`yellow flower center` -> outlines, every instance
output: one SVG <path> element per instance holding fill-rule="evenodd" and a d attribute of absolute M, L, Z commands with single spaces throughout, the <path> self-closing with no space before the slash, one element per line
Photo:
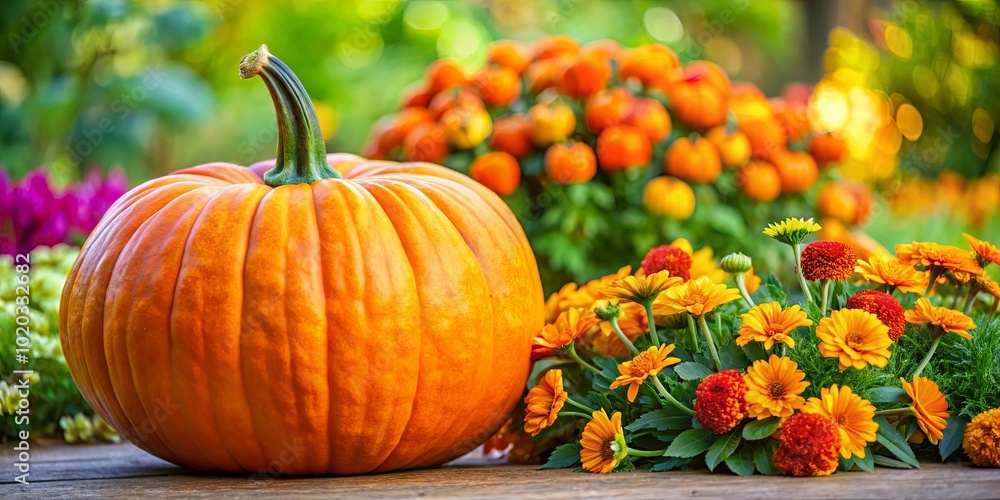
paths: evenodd
<path fill-rule="evenodd" d="M 852 348 L 858 348 L 864 344 L 864 336 L 857 332 L 852 331 L 847 334 L 845 338 L 847 345 Z"/>
<path fill-rule="evenodd" d="M 630 368 L 630 374 L 634 377 L 643 377 L 648 375 L 656 366 L 655 359 L 647 352 L 642 352 L 631 361 Z"/>
<path fill-rule="evenodd" d="M 783 384 L 777 381 L 774 381 L 769 384 L 768 389 L 769 395 L 774 399 L 780 399 L 786 394 L 786 390 Z"/>
<path fill-rule="evenodd" d="M 705 301 L 705 297 L 701 290 L 693 290 L 689 292 L 687 299 L 687 304 L 690 305 L 700 304 Z"/>

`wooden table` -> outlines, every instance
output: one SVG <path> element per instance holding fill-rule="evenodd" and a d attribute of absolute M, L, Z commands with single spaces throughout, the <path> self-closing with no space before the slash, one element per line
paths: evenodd
<path fill-rule="evenodd" d="M 743 478 L 725 473 L 713 474 L 703 471 L 657 473 L 637 472 L 606 475 L 573 472 L 569 470 L 540 471 L 530 466 L 509 466 L 492 463 L 472 455 L 440 468 L 368 476 L 346 477 L 286 478 L 204 475 L 177 467 L 151 456 L 129 444 L 72 446 L 59 443 L 41 443 L 33 445 L 30 477 L 31 485 L 13 484 L 12 444 L 6 443 L 1 454 L 4 458 L 4 474 L 0 481 L 0 498 L 126 497 L 207 496 L 234 495 L 376 497 L 420 496 L 425 497 L 457 497 L 557 498 L 593 496 L 632 498 L 690 497 L 751 499 L 758 498 L 796 499 L 801 498 L 1000 498 L 1000 470 L 976 468 L 966 464 L 925 463 L 920 470 L 894 470 L 878 468 L 872 473 L 841 473 L 825 478 L 803 478 L 755 476 Z"/>

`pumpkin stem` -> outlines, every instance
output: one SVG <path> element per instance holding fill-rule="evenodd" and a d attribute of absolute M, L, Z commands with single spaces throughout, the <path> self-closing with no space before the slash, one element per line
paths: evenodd
<path fill-rule="evenodd" d="M 244 79 L 260 76 L 264 81 L 271 95 L 277 116 L 278 138 L 275 166 L 264 174 L 264 182 L 273 188 L 281 185 L 308 184 L 322 179 L 341 178 L 341 174 L 330 166 L 326 158 L 325 146 L 315 109 L 304 87 L 288 66 L 268 52 L 266 45 L 261 45 L 259 49 L 243 57 L 240 64 L 240 76 Z"/>

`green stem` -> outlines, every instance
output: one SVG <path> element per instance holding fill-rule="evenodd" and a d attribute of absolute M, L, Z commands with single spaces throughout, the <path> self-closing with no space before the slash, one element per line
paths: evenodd
<path fill-rule="evenodd" d="M 698 323 L 706 340 L 712 357 L 719 372 L 723 371 L 723 366 L 720 359 L 710 330 L 704 315 L 700 315 L 698 318 Z"/>
<path fill-rule="evenodd" d="M 613 330 L 619 338 L 628 348 L 631 352 L 635 355 L 639 354 L 639 350 L 635 346 L 621 330 L 618 324 L 617 317 L 614 317 L 609 320 Z"/>
<path fill-rule="evenodd" d="M 807 303 L 812 301 L 812 296 L 802 270 L 800 250 L 801 244 L 794 244 L 793 249 L 794 257 L 797 275 L 801 289 L 806 299 Z"/>
<path fill-rule="evenodd" d="M 566 402 L 573 406 L 577 408 L 585 411 L 589 414 L 592 414 L 595 410 L 587 406 L 572 399 L 572 397 L 567 397 Z"/>
<path fill-rule="evenodd" d="M 243 57 L 240 64 L 240 76 L 245 79 L 260 76 L 270 92 L 277 116 L 278 138 L 275 166 L 264 174 L 264 180 L 267 185 L 273 187 L 296 184 L 309 184 L 320 180 L 342 178 L 341 174 L 330 166 L 326 158 L 325 145 L 314 106 L 300 81 L 284 63 L 269 54 L 266 46 L 262 45 L 259 49 Z"/>
<path fill-rule="evenodd" d="M 931 294 L 942 269 L 937 266 L 930 266 L 928 284 L 923 295 L 925 297 Z"/>
<path fill-rule="evenodd" d="M 567 351 L 570 357 L 579 364 L 583 367 L 598 375 L 602 372 L 595 367 L 581 358 L 580 357 L 575 350 L 575 342 L 569 344 Z"/>
<path fill-rule="evenodd" d="M 629 456 L 642 457 L 662 457 L 667 450 L 640 450 L 629 448 L 628 453 Z"/>
<path fill-rule="evenodd" d="M 745 273 L 737 273 L 735 279 L 738 288 L 744 300 L 751 309 L 756 306 L 750 295 L 745 285 Z"/>
<path fill-rule="evenodd" d="M 964 286 L 962 283 L 958 283 L 956 287 L 951 308 L 953 309 L 957 309 L 960 298 L 963 290 L 964 290 Z M 971 283 L 970 285 L 970 293 L 971 291 Z"/>
<path fill-rule="evenodd" d="M 584 418 L 591 420 L 594 418 L 590 415 L 578 412 L 570 411 L 560 411 L 557 417 L 568 416 L 572 416 Z"/>
<path fill-rule="evenodd" d="M 698 341 L 695 323 L 694 317 L 688 313 L 684 313 L 687 317 L 688 322 L 688 326 L 694 346 L 695 352 L 701 353 L 700 346 Z"/>
<path fill-rule="evenodd" d="M 829 302 L 829 292 L 832 281 L 827 279 L 821 281 L 821 316 L 827 316 L 827 309 Z"/>
<path fill-rule="evenodd" d="M 670 394 L 658 379 L 658 375 L 651 378 L 655 387 L 660 394 L 678 409 L 692 416 L 695 416 L 695 411 L 690 408 L 679 401 Z"/>
<path fill-rule="evenodd" d="M 646 312 L 650 335 L 652 344 L 655 346 L 659 346 L 660 344 L 658 336 L 654 318 L 653 316 L 652 299 L 648 299 L 643 302 Z"/>
<path fill-rule="evenodd" d="M 938 333 L 932 342 L 925 356 L 911 376 L 912 377 L 919 375 L 928 364 L 934 353 L 937 347 L 944 335 L 943 331 Z"/>
<path fill-rule="evenodd" d="M 968 295 L 966 299 L 963 307 L 963 311 L 966 316 L 970 314 L 976 298 L 980 292 L 981 288 L 978 283 L 978 282 L 974 281 L 969 285 Z"/>
<path fill-rule="evenodd" d="M 909 407 L 904 408 L 892 409 L 880 410 L 875 412 L 875 415 L 888 415 L 904 413 L 909 413 L 913 410 Z"/>

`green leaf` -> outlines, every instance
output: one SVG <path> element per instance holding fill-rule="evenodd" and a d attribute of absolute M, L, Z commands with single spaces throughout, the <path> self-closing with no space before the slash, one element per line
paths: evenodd
<path fill-rule="evenodd" d="M 676 374 L 683 380 L 701 380 L 713 373 L 711 369 L 706 366 L 699 363 L 691 362 L 684 362 L 673 367 Z"/>
<path fill-rule="evenodd" d="M 683 429 L 689 427 L 690 420 L 690 416 L 672 407 L 651 411 L 643 414 L 625 428 L 630 431 L 634 432 L 644 429 L 655 429 L 659 431 L 674 429 Z"/>
<path fill-rule="evenodd" d="M 787 297 L 786 293 L 777 285 L 770 283 L 766 283 L 765 285 L 772 301 L 777 302 L 782 305 L 783 308 L 786 305 Z"/>
<path fill-rule="evenodd" d="M 969 422 L 967 417 L 956 415 L 949 418 L 946 427 L 943 432 L 943 436 L 939 443 L 939 451 L 943 461 L 960 447 L 962 444 L 966 428 Z"/>
<path fill-rule="evenodd" d="M 879 426 L 876 435 L 877 442 L 881 444 L 891 453 L 901 461 L 915 468 L 919 468 L 919 465 L 913 452 L 906 440 L 883 416 L 876 416 L 875 419 Z"/>
<path fill-rule="evenodd" d="M 751 363 L 755 361 L 768 359 L 769 355 L 761 342 L 750 342 L 741 348 Z"/>
<path fill-rule="evenodd" d="M 667 471 L 675 469 L 690 462 L 689 458 L 670 457 L 657 463 L 650 468 L 650 472 L 656 472 Z"/>
<path fill-rule="evenodd" d="M 753 474 L 755 470 L 755 465 L 752 447 L 745 445 L 736 450 L 738 451 L 726 458 L 725 462 L 732 472 L 740 476 L 748 476 Z"/>
<path fill-rule="evenodd" d="M 750 441 L 763 439 L 769 437 L 777 430 L 781 420 L 779 417 L 770 417 L 760 420 L 755 420 L 749 423 L 744 427 L 742 432 L 743 438 Z"/>
<path fill-rule="evenodd" d="M 854 464 L 863 471 L 869 472 L 873 470 L 875 465 L 873 460 L 875 455 L 871 452 L 871 448 L 870 446 L 866 449 L 865 458 L 855 458 Z"/>
<path fill-rule="evenodd" d="M 557 447 L 548 458 L 547 462 L 540 467 L 540 469 L 553 469 L 570 467 L 580 462 L 580 452 L 582 448 L 579 444 L 573 443 L 568 443 Z"/>
<path fill-rule="evenodd" d="M 685 458 L 694 457 L 706 451 L 711 445 L 715 435 L 709 431 L 701 429 L 690 429 L 677 436 L 665 452 L 664 456 Z"/>
<path fill-rule="evenodd" d="M 591 391 L 587 393 L 587 398 L 599 409 L 605 409 L 609 415 L 613 414 L 614 410 L 613 406 L 611 402 L 606 395 L 595 391 Z"/>
<path fill-rule="evenodd" d="M 853 455 L 846 459 L 842 456 L 839 457 L 839 463 L 837 469 L 841 471 L 850 471 L 854 467 L 856 460 L 856 456 L 855 458 Z"/>
<path fill-rule="evenodd" d="M 885 403 L 906 402 L 910 401 L 910 398 L 904 389 L 895 387 L 877 387 L 869 390 L 868 397 L 869 401 L 873 403 Z"/>
<path fill-rule="evenodd" d="M 773 462 L 774 451 L 777 445 L 777 441 L 770 440 L 760 444 L 755 443 L 754 448 L 754 460 L 756 468 L 761 474 L 770 475 L 775 475 L 779 471 Z"/>
<path fill-rule="evenodd" d="M 714 470 L 716 466 L 730 456 L 737 448 L 741 441 L 739 434 L 738 434 L 735 429 L 718 437 L 709 449 L 705 457 L 706 464 L 710 470 Z"/>
<path fill-rule="evenodd" d="M 880 466 L 899 469 L 912 469 L 913 467 L 906 463 L 881 455 L 873 455 L 873 463 Z"/>
<path fill-rule="evenodd" d="M 738 240 L 744 240 L 747 236 L 747 225 L 741 214 L 736 208 L 727 205 L 717 204 L 711 206 L 711 216 L 707 218 L 708 225 L 719 232 L 733 237 Z"/>

